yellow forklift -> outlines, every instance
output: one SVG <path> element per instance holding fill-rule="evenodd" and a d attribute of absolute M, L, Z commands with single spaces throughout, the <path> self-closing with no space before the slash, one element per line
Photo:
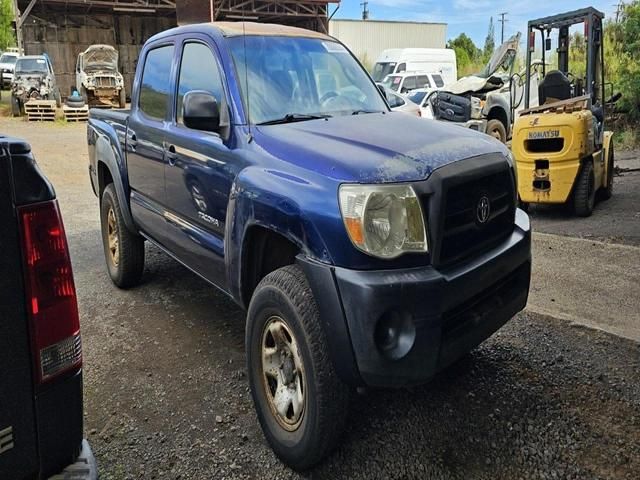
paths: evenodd
<path fill-rule="evenodd" d="M 517 163 L 520 206 L 526 210 L 530 204 L 569 204 L 577 216 L 588 216 L 592 213 L 597 195 L 604 200 L 610 198 L 613 192 L 614 154 L 611 131 L 604 131 L 605 108 L 610 107 L 621 95 L 615 95 L 605 102 L 604 56 L 603 43 L 603 13 L 590 7 L 528 22 L 528 38 L 526 78 L 529 78 L 538 37 L 541 42 L 543 77 L 538 89 L 538 105 L 532 107 L 530 103 L 536 92 L 531 92 L 530 83 L 525 81 L 524 106 L 513 127 L 512 151 Z M 569 71 L 570 26 L 583 23 L 586 58 L 585 72 Z M 557 37 L 557 69 L 548 70 L 545 55 L 552 49 L 552 38 Z"/>

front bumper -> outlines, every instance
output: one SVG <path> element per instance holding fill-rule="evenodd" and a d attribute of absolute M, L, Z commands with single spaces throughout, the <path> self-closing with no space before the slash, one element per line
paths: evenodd
<path fill-rule="evenodd" d="M 461 265 L 440 272 L 431 266 L 397 270 L 357 271 L 304 262 L 304 267 L 317 300 L 336 369 L 343 380 L 354 384 L 357 377 L 365 385 L 387 387 L 424 383 L 438 372 L 481 343 L 525 307 L 528 297 L 531 266 L 531 235 L 528 215 L 517 209 L 515 229 L 510 237 L 496 247 Z M 376 342 L 374 333 L 379 320 L 393 312 L 408 316 L 415 327 L 415 340 L 408 354 L 394 361 L 383 353 Z M 332 271 L 332 281 L 321 269 Z M 348 346 L 344 345 L 344 336 L 350 340 Z M 343 321 L 347 328 L 342 331 Z"/>

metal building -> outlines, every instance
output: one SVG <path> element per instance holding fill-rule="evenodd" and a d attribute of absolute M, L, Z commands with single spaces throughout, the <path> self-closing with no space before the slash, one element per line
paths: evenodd
<path fill-rule="evenodd" d="M 337 38 L 348 46 L 352 51 L 363 63 L 372 65 L 383 50 L 393 48 L 445 48 L 447 23 L 408 22 L 398 21 L 356 20 L 334 19 L 329 22 L 329 34 Z"/>

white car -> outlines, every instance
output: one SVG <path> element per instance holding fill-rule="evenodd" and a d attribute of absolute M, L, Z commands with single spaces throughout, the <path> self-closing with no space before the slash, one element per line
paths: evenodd
<path fill-rule="evenodd" d="M 440 73 L 422 72 L 405 72 L 397 74 L 388 75 L 381 84 L 399 94 L 404 95 L 414 90 L 423 88 L 435 90 L 440 89 L 445 86 L 445 83 L 443 77 Z"/>
<path fill-rule="evenodd" d="M 421 110 L 419 106 L 407 98 L 400 95 L 381 85 L 383 84 L 377 84 L 384 89 L 386 98 L 389 105 L 393 111 L 397 111 L 411 115 L 421 117 Z"/>
<path fill-rule="evenodd" d="M 14 76 L 15 66 L 17 59 L 21 56 L 15 52 L 4 52 L 0 57 L 0 68 L 2 87 L 10 85 L 13 80 Z"/>

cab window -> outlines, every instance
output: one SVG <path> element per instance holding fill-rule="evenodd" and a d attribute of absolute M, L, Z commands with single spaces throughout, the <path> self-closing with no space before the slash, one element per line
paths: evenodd
<path fill-rule="evenodd" d="M 417 77 L 415 76 L 409 76 L 405 78 L 400 94 L 401 93 L 406 93 L 417 88 Z"/>
<path fill-rule="evenodd" d="M 212 94 L 217 100 L 219 105 L 223 104 L 224 96 L 224 90 L 221 73 L 213 53 L 207 45 L 196 42 L 191 42 L 184 45 L 179 74 L 176 116 L 176 120 L 178 124 L 183 124 L 183 111 L 182 107 L 184 95 L 190 91 L 197 90 L 206 91 Z"/>
<path fill-rule="evenodd" d="M 401 63 L 397 68 L 395 73 L 401 73 L 406 71 L 406 63 Z"/>
<path fill-rule="evenodd" d="M 427 75 L 423 75 L 425 76 L 421 76 L 417 77 L 417 80 L 418 88 L 430 88 L 431 86 L 429 79 Z"/>
<path fill-rule="evenodd" d="M 431 76 L 437 88 L 442 87 L 444 86 L 444 82 L 441 75 L 437 74 L 435 74 Z"/>
<path fill-rule="evenodd" d="M 161 47 L 148 51 L 146 58 L 142 76 L 139 103 L 140 110 L 146 115 L 152 118 L 160 120 L 165 119 L 169 105 L 170 83 L 170 74 L 173 57 L 174 48 L 173 44 Z"/>

